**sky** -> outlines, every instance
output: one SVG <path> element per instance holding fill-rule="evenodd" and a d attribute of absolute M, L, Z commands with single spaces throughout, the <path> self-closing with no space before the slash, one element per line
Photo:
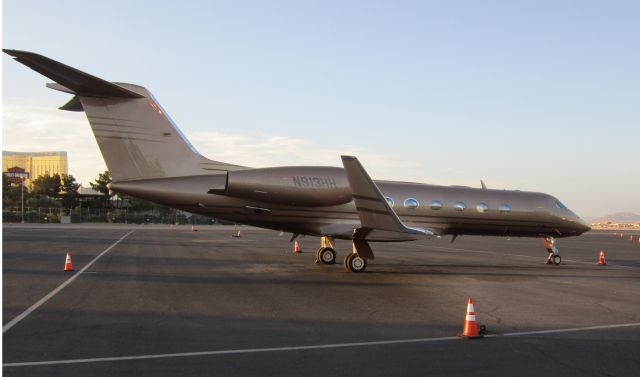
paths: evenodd
<path fill-rule="evenodd" d="M 622 211 L 640 212 L 640 22 L 640 1 L 184 1 L 56 1 L 4 0 L 2 8 L 2 47 L 37 52 L 107 80 L 140 84 L 151 90 L 198 151 L 212 159 L 255 167 L 286 165 L 341 165 L 340 154 L 357 155 L 373 178 L 480 187 L 480 178 L 490 187 L 551 193 L 584 218 Z M 105 166 L 84 114 L 57 110 L 70 96 L 44 88 L 47 79 L 2 54 L 2 150 L 21 151 L 67 150 L 70 173 L 86 186 Z"/>

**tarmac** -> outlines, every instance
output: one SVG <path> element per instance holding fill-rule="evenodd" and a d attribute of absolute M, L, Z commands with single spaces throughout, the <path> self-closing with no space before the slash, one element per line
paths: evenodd
<path fill-rule="evenodd" d="M 452 245 L 449 237 L 426 239 L 408 243 L 372 243 L 376 258 L 362 274 L 347 273 L 341 259 L 351 250 L 349 242 L 337 240 L 338 262 L 334 266 L 314 264 L 319 238 L 299 238 L 303 253 L 294 255 L 288 234 L 240 226 L 241 238 L 232 238 L 233 227 L 216 226 L 198 227 L 195 233 L 188 226 L 150 225 L 3 225 L 3 372 L 5 376 L 333 376 L 550 376 L 639 376 L 640 360 L 640 234 L 625 232 L 624 239 L 612 234 L 617 231 L 592 231 L 582 236 L 556 240 L 563 259 L 561 266 L 545 265 L 547 253 L 540 239 L 502 238 L 460 236 Z M 473 297 L 478 323 L 486 326 L 488 333 L 484 339 L 466 340 L 456 337 L 463 327 L 467 297 Z M 63 272 L 66 251 L 71 251 L 75 272 Z M 598 252 L 605 249 L 607 266 L 597 265 Z"/>

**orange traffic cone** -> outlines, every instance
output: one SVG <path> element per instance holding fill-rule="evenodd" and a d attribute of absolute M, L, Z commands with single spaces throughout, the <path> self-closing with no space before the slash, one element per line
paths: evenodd
<path fill-rule="evenodd" d="M 624 238 L 624 234 L 622 233 L 620 233 L 620 238 Z"/>
<path fill-rule="evenodd" d="M 192 225 L 191 230 L 191 232 L 197 232 L 197 228 L 196 230 L 195 225 Z"/>
<path fill-rule="evenodd" d="M 484 336 L 479 333 L 477 324 L 476 323 L 476 319 L 473 301 L 469 296 L 467 306 L 467 312 L 464 324 L 463 332 L 459 336 L 469 339 L 481 338 Z"/>
<path fill-rule="evenodd" d="M 298 254 L 303 252 L 301 250 L 301 249 L 297 240 L 296 240 L 294 244 L 294 253 Z"/>
<path fill-rule="evenodd" d="M 64 268 L 64 271 L 74 271 L 72 264 L 71 257 L 70 253 L 68 251 L 66 254 L 66 260 Z"/>
<path fill-rule="evenodd" d="M 605 255 L 604 249 L 602 249 L 599 254 L 598 263 L 598 265 L 605 266 L 606 266 Z"/>
<path fill-rule="evenodd" d="M 239 238 L 241 237 L 241 233 L 239 229 L 232 235 L 232 237 Z"/>
<path fill-rule="evenodd" d="M 629 240 L 632 241 L 633 241 L 633 235 L 631 235 L 630 237 L 629 235 Z"/>

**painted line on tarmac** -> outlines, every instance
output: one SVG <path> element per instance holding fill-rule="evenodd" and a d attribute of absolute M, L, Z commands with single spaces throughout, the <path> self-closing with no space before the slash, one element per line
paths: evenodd
<path fill-rule="evenodd" d="M 455 335 L 455 337 L 422 338 L 378 341 L 313 345 L 301 346 L 293 346 L 262 348 L 238 349 L 162 354 L 156 354 L 132 356 L 123 356 L 77 359 L 25 362 L 5 363 L 2 367 L 18 367 L 75 364 L 104 362 L 123 361 L 128 361 L 185 357 L 228 355 L 274 352 L 291 351 L 301 351 L 326 349 L 349 348 L 403 344 L 416 343 L 428 343 L 457 340 L 463 339 Z M 547 334 L 596 330 L 611 329 L 640 326 L 640 322 L 633 323 L 595 326 L 549 330 L 543 330 L 484 335 L 486 337 L 495 338 Z"/>
<path fill-rule="evenodd" d="M 584 327 L 573 328 L 557 329 L 543 330 L 539 330 L 524 332 L 516 332 L 500 334 L 496 334 L 484 335 L 487 337 L 509 337 L 518 336 L 535 335 L 544 334 L 563 333 L 583 331 L 591 331 L 596 330 L 611 329 L 640 326 L 640 322 L 635 322 L 637 323 L 633 323 L 610 325 L 603 325 Z"/>
<path fill-rule="evenodd" d="M 542 259 L 534 256 L 527 255 L 508 253 L 496 252 L 492 251 L 472 249 L 458 248 L 442 246 L 436 246 L 416 244 L 412 244 L 411 246 L 421 248 L 434 249 L 438 249 L 442 250 L 446 252 L 455 253 L 469 252 L 474 253 L 479 253 L 495 255 L 506 256 L 511 256 L 527 258 Z M 589 262 L 581 261 L 570 259 L 564 259 L 563 257 L 563 261 L 593 266 L 598 264 L 595 262 Z M 630 266 L 623 265 L 619 265 L 611 266 L 608 267 L 635 270 L 635 268 Z"/>
<path fill-rule="evenodd" d="M 135 231 L 131 230 L 103 251 L 76 273 L 63 283 L 16 317 L 3 326 L 3 334 L 14 326 L 62 290 L 82 274 L 99 259 Z"/>

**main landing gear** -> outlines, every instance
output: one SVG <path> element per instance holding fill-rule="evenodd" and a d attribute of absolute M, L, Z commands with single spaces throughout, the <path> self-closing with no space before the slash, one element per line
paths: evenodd
<path fill-rule="evenodd" d="M 561 256 L 559 255 L 559 251 L 555 246 L 555 239 L 552 237 L 548 236 L 544 238 L 544 243 L 545 247 L 549 253 L 546 264 L 560 265 L 562 260 Z"/>
<path fill-rule="evenodd" d="M 344 259 L 344 265 L 346 270 L 353 273 L 365 272 L 367 265 L 367 259 L 374 259 L 373 253 L 366 240 L 358 239 L 354 239 L 352 242 L 352 252 L 346 255 Z M 316 254 L 316 264 L 336 264 L 336 257 L 335 244 L 332 237 L 324 236 L 321 239 L 321 245 Z"/>
<path fill-rule="evenodd" d="M 354 238 L 352 241 L 352 253 L 345 256 L 344 263 L 345 268 L 350 272 L 355 273 L 365 272 L 367 265 L 367 260 L 369 259 L 373 260 L 375 258 L 371 248 L 366 240 Z"/>
<path fill-rule="evenodd" d="M 329 264 L 335 264 L 336 260 L 336 256 L 335 247 L 334 241 L 332 237 L 322 236 L 321 239 L 321 245 L 316 254 L 316 263 Z"/>
<path fill-rule="evenodd" d="M 347 271 L 355 273 L 364 272 L 367 266 L 367 262 L 365 258 L 361 257 L 358 253 L 351 253 L 346 255 L 344 261 L 344 265 Z"/>

